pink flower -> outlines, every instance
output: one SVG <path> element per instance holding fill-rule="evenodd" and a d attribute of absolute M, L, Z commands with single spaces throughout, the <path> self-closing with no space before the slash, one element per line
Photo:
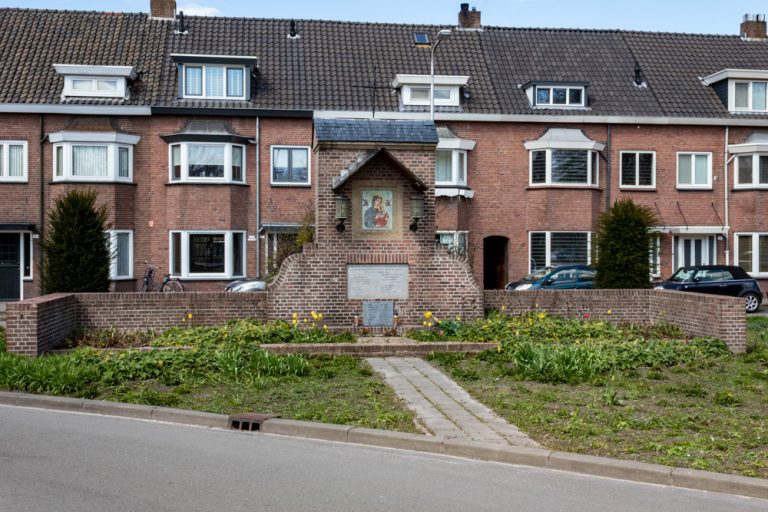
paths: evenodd
<path fill-rule="evenodd" d="M 584 319 L 588 319 L 590 318 L 590 314 L 588 313 L 584 313 L 583 317 Z"/>

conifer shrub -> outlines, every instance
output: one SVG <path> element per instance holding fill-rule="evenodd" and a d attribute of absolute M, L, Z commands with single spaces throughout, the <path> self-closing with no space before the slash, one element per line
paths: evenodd
<path fill-rule="evenodd" d="M 97 207 L 97 193 L 92 190 L 74 190 L 57 198 L 48 215 L 48 228 L 42 244 L 43 256 L 39 271 L 42 291 L 46 293 L 69 292 L 105 292 L 109 289 L 111 256 L 105 231 L 109 228 L 108 219 L 109 211 L 106 206 Z"/>

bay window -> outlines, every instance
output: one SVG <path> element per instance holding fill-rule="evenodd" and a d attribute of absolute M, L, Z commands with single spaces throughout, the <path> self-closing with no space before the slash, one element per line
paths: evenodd
<path fill-rule="evenodd" d="M 735 264 L 751 274 L 757 274 L 768 275 L 768 233 L 737 233 L 735 236 L 735 243 L 734 254 Z"/>
<path fill-rule="evenodd" d="M 747 154 L 736 157 L 735 172 L 735 184 L 736 188 L 768 187 L 768 154 Z"/>
<path fill-rule="evenodd" d="M 467 152 L 463 150 L 442 150 L 438 149 L 436 153 L 436 172 L 435 181 L 436 185 L 463 186 L 467 186 Z"/>
<path fill-rule="evenodd" d="M 245 275 L 245 232 L 239 231 L 171 231 L 170 236 L 170 267 L 172 275 L 184 278 L 215 279 L 227 279 L 235 277 L 241 277 Z"/>
<path fill-rule="evenodd" d="M 187 181 L 192 182 L 224 182 L 243 183 L 245 179 L 245 157 L 244 146 L 230 143 L 203 143 L 184 142 L 169 145 L 170 177 L 171 182 Z"/>
<path fill-rule="evenodd" d="M 54 145 L 54 181 L 83 181 L 132 182 L 132 146 L 112 144 L 90 143 L 61 143 Z"/>
<path fill-rule="evenodd" d="M 543 149 L 530 151 L 530 185 L 566 185 L 597 186 L 599 182 L 599 157 L 596 151 L 572 149 Z"/>

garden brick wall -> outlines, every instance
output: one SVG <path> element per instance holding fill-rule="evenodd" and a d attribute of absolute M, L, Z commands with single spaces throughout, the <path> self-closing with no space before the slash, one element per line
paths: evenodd
<path fill-rule="evenodd" d="M 661 322 L 665 322 L 679 327 L 691 337 L 708 336 L 722 339 L 735 354 L 746 351 L 746 316 L 743 299 L 737 298 L 672 291 L 650 290 L 585 290 L 508 292 L 500 290 L 485 290 L 485 308 L 500 310 L 504 307 L 512 316 L 530 311 L 543 311 L 555 316 L 608 321 L 617 324 L 633 323 L 646 325 Z"/>
<path fill-rule="evenodd" d="M 51 294 L 17 302 L 8 303 L 6 307 L 6 326 L 7 348 L 9 352 L 30 356 L 35 356 L 56 348 L 76 327 L 76 303 L 74 294 Z"/>
<path fill-rule="evenodd" d="M 151 293 L 59 294 L 47 295 L 8 304 L 6 312 L 7 351 L 34 357 L 56 348 L 77 328 L 97 330 L 114 328 L 124 331 L 140 331 L 151 329 L 161 332 L 175 326 L 221 325 L 229 320 L 252 318 L 263 321 L 267 321 L 266 293 L 216 293 L 155 294 Z"/>

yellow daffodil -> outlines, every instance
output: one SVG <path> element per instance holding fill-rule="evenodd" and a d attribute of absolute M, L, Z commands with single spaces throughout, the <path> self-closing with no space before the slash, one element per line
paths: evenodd
<path fill-rule="evenodd" d="M 612 310 L 610 309 L 608 309 L 607 312 L 608 315 L 611 315 L 612 314 Z"/>
<path fill-rule="evenodd" d="M 318 314 L 318 319 L 323 319 L 323 314 L 321 313 Z"/>
<path fill-rule="evenodd" d="M 424 313 L 424 317 L 427 319 L 430 319 L 432 316 L 432 312 L 430 311 L 428 311 Z"/>
<path fill-rule="evenodd" d="M 193 317 L 192 313 L 188 313 L 187 318 L 191 320 Z"/>
<path fill-rule="evenodd" d="M 427 326 L 427 322 L 425 319 L 423 322 L 423 326 L 425 327 Z"/>
<path fill-rule="evenodd" d="M 502 348 L 501 344 L 498 344 L 497 347 L 497 352 L 500 353 L 502 352 Z"/>
<path fill-rule="evenodd" d="M 297 319 L 298 315 L 297 313 L 293 313 L 292 317 L 294 320 Z"/>

